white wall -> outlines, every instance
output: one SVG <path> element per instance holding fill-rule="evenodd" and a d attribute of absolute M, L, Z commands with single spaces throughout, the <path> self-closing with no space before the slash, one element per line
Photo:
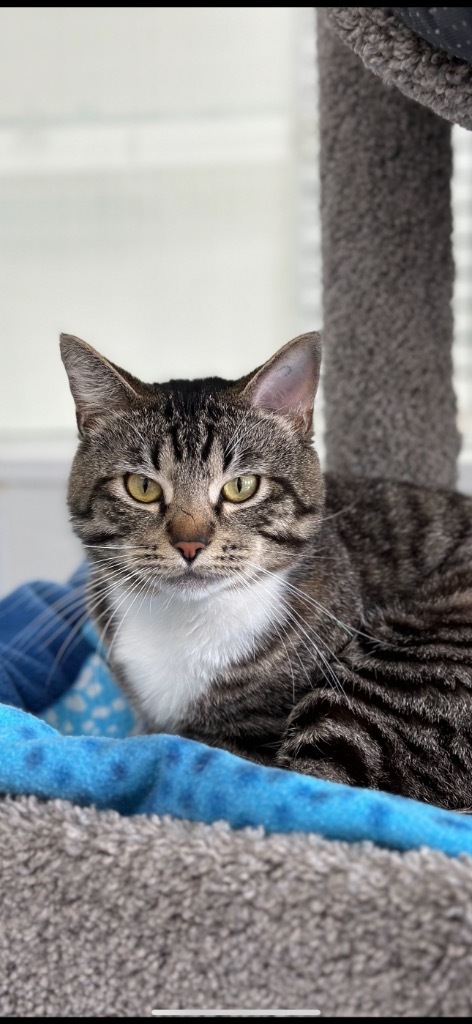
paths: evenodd
<path fill-rule="evenodd" d="M 60 329 L 83 336 L 112 358 L 148 379 L 215 372 L 230 375 L 248 371 L 296 330 L 293 171 L 295 153 L 292 116 L 294 12 L 288 8 L 3 8 L 0 12 L 0 274 L 2 285 L 0 318 L 0 432 L 69 430 L 74 419 L 56 345 Z"/>

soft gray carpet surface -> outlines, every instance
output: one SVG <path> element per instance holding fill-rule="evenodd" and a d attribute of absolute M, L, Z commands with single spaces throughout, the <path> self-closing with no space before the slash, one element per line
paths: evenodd
<path fill-rule="evenodd" d="M 450 189 L 451 165 L 450 125 L 373 74 L 344 42 L 353 43 L 353 31 L 339 33 L 340 23 L 355 25 L 354 12 L 364 12 L 358 26 L 376 24 L 374 13 L 385 9 L 330 8 L 319 11 L 318 26 L 320 147 L 324 324 L 324 374 L 327 464 L 332 471 L 401 479 L 428 486 L 449 487 L 455 484 L 459 439 L 456 424 L 456 406 L 452 383 L 452 324 L 451 303 L 453 284 Z M 385 51 L 380 36 L 375 36 L 380 53 Z"/>
<path fill-rule="evenodd" d="M 5 1016 L 150 1016 L 152 1008 L 319 1008 L 323 1016 L 470 1016 L 472 1009 L 470 966 L 472 959 L 472 862 L 425 850 L 401 854 L 362 844 L 347 844 L 299 834 L 266 836 L 255 830 L 232 831 L 226 824 L 208 826 L 158 818 L 129 818 L 58 802 L 43 803 L 32 797 L 21 797 L 0 802 L 0 844 L 1 848 L 0 1015 Z"/>

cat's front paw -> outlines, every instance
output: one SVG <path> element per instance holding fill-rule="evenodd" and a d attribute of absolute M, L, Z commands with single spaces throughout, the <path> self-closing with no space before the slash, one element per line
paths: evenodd
<path fill-rule="evenodd" d="M 348 771 L 340 765 L 336 765 L 327 760 L 315 759 L 311 757 L 293 756 L 281 752 L 277 758 L 277 767 L 278 767 L 308 775 L 327 781 L 346 784 L 347 785 L 354 785 L 351 777 Z"/>

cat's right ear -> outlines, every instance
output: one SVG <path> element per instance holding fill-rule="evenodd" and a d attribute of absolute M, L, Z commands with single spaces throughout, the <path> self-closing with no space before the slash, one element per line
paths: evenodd
<path fill-rule="evenodd" d="M 313 427 L 313 406 L 319 380 L 321 355 L 321 340 L 318 333 L 310 332 L 295 338 L 284 346 L 266 363 L 253 374 L 242 393 L 252 406 L 263 411 L 277 414 L 288 419 L 297 430 L 304 435 L 311 436 Z"/>
<path fill-rule="evenodd" d="M 77 337 L 61 333 L 60 340 L 61 356 L 68 376 L 71 392 L 75 402 L 78 428 L 81 436 L 88 432 L 99 418 L 111 410 L 130 408 L 133 403 L 139 396 L 123 373 L 89 345 Z"/>

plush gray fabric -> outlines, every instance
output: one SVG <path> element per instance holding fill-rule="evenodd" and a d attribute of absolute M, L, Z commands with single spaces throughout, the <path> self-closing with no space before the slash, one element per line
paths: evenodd
<path fill-rule="evenodd" d="M 451 156 L 449 125 L 428 110 L 381 82 L 340 39 L 330 23 L 339 24 L 339 12 L 359 12 L 368 23 L 378 9 L 322 9 L 318 21 L 320 111 L 321 209 L 323 250 L 324 366 L 327 465 L 331 470 L 402 479 L 431 486 L 454 486 L 459 442 L 455 419 L 456 410 L 451 378 L 452 315 L 450 305 L 453 283 L 450 192 Z"/>
<path fill-rule="evenodd" d="M 382 79 L 386 84 L 397 87 L 402 93 L 424 105 L 440 116 L 467 129 L 472 129 L 472 66 L 465 62 L 432 45 L 398 21 L 389 8 L 375 7 L 326 8 L 331 25 L 341 38 L 362 60 L 367 68 Z"/>
<path fill-rule="evenodd" d="M 149 1016 L 152 1008 L 318 1008 L 324 1016 L 469 1016 L 472 1012 L 470 965 L 472 961 L 472 862 L 426 850 L 401 854 L 362 844 L 351 845 L 299 834 L 266 836 L 255 830 L 232 832 L 226 824 L 208 826 L 155 817 L 123 818 L 115 813 L 23 797 L 0 802 L 0 845 L 1 849 L 0 1010 L 1 1016 Z"/>

